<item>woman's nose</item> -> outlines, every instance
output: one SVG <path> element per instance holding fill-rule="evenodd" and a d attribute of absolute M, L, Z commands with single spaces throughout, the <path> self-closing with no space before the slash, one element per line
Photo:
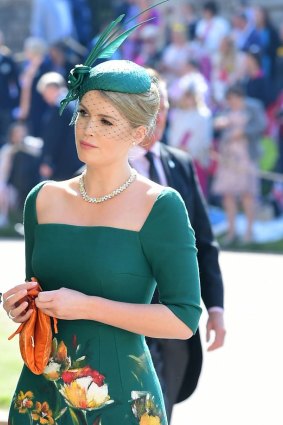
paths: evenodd
<path fill-rule="evenodd" d="M 95 131 L 95 124 L 94 120 L 89 120 L 86 124 L 85 129 L 85 133 L 88 135 L 94 135 Z"/>

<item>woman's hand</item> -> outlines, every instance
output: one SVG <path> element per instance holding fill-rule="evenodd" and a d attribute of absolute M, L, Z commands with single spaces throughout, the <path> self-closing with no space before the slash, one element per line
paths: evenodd
<path fill-rule="evenodd" d="M 21 323 L 27 321 L 30 317 L 33 310 L 28 308 L 29 305 L 26 299 L 27 293 L 28 290 L 35 287 L 38 284 L 35 282 L 28 282 L 23 284 L 18 285 L 12 288 L 8 291 L 3 294 L 3 308 L 7 313 L 10 319 L 17 323 Z"/>
<path fill-rule="evenodd" d="M 88 296 L 80 292 L 74 290 L 68 289 L 63 287 L 58 290 L 50 291 L 46 291 L 40 292 L 38 296 L 35 301 L 37 307 L 44 313 L 52 317 L 55 317 L 59 319 L 70 320 L 85 319 L 86 302 L 89 298 Z"/>

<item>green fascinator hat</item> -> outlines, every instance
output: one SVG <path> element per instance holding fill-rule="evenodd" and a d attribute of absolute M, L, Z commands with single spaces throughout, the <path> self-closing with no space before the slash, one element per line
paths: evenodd
<path fill-rule="evenodd" d="M 102 90 L 125 93 L 131 93 L 138 94 L 143 93 L 149 90 L 151 85 L 151 79 L 147 71 L 142 67 L 128 60 L 110 60 L 100 64 L 91 69 L 88 77 L 81 87 L 79 97 L 80 99 L 88 90 Z"/>
<path fill-rule="evenodd" d="M 92 67 L 97 59 L 109 59 L 126 39 L 139 27 L 152 19 L 150 19 L 142 22 L 125 31 L 119 35 L 119 25 L 126 15 L 120 15 L 117 19 L 110 23 L 102 33 L 96 43 L 86 60 L 84 64 L 76 65 L 70 72 L 68 79 L 68 92 L 66 97 L 60 102 L 60 116 L 68 104 L 72 101 L 81 99 L 85 93 L 91 90 L 101 90 L 135 94 L 139 94 L 147 92 L 150 88 L 151 84 L 151 78 L 144 68 L 128 60 L 112 60 L 101 63 L 99 65 Z M 128 23 L 152 8 L 168 1 L 164 0 L 146 9 L 136 16 L 127 22 Z"/>

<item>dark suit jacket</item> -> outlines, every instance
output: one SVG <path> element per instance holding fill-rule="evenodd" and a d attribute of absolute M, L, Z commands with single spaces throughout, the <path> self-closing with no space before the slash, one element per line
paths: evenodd
<path fill-rule="evenodd" d="M 69 104 L 61 117 L 59 114 L 59 105 L 49 106 L 42 119 L 42 131 L 41 136 L 44 142 L 42 154 L 41 162 L 50 166 L 53 170 L 53 175 L 50 177 L 55 180 L 64 180 L 72 177 L 82 164 L 79 160 L 77 154 L 75 142 L 74 127 L 69 125 L 73 115 L 73 110 Z"/>
<path fill-rule="evenodd" d="M 223 307 L 223 283 L 220 269 L 218 261 L 218 246 L 213 235 L 206 208 L 204 199 L 189 155 L 178 149 L 161 144 L 161 159 L 167 180 L 169 186 L 177 190 L 181 195 L 185 203 L 192 226 L 195 232 L 199 266 L 201 286 L 201 293 L 202 299 L 207 309 L 216 306 Z M 181 402 L 190 396 L 196 388 L 201 370 L 202 362 L 202 351 L 199 331 L 193 337 L 185 342 L 187 344 L 189 361 L 180 392 L 176 402 Z M 166 359 L 172 362 L 172 367 L 174 367 L 174 359 Z M 166 386 L 171 384 L 166 382 Z"/>

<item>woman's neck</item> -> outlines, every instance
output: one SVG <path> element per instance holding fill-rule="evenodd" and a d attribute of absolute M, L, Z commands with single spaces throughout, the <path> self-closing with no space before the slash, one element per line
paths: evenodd
<path fill-rule="evenodd" d="M 126 163 L 118 166 L 116 165 L 118 164 L 100 167 L 95 167 L 87 166 L 86 169 L 84 179 L 84 183 L 87 194 L 92 197 L 98 197 L 103 196 L 111 192 L 119 187 L 129 178 L 131 173 L 131 168 L 127 161 Z"/>

